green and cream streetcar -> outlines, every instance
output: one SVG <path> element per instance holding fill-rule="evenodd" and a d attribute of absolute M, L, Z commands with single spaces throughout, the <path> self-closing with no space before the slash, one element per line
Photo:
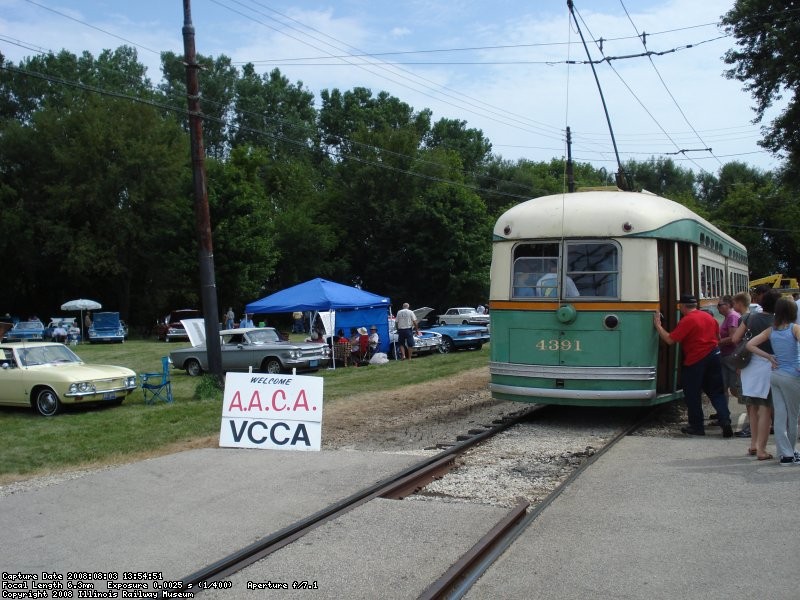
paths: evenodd
<path fill-rule="evenodd" d="M 501 216 L 494 227 L 490 293 L 491 321 L 491 392 L 495 398 L 533 403 L 596 406 L 639 406 L 664 402 L 681 396 L 678 347 L 661 344 L 652 324 L 654 311 L 664 314 L 665 328 L 673 329 L 679 317 L 677 303 L 681 292 L 692 292 L 700 297 L 701 308 L 716 312 L 717 297 L 748 290 L 747 251 L 741 244 L 681 204 L 646 192 L 588 191 L 535 198 L 513 207 Z"/>

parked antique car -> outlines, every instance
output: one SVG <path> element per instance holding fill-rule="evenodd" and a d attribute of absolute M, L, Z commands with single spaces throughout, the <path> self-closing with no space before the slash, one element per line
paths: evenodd
<path fill-rule="evenodd" d="M 17 342 L 0 345 L 0 405 L 11 406 L 30 406 L 42 416 L 51 416 L 60 412 L 65 404 L 111 403 L 120 404 L 137 386 L 136 373 L 130 369 L 118 366 L 85 364 L 72 350 L 63 344 L 48 342 Z"/>
<path fill-rule="evenodd" d="M 412 351 L 412 356 L 416 356 L 436 352 L 442 352 L 442 348 L 443 338 L 439 333 L 421 328 L 418 336 L 414 331 L 414 347 Z M 400 351 L 397 347 L 398 336 L 394 320 L 392 317 L 389 323 L 389 333 L 390 349 L 389 354 L 390 358 L 397 358 L 401 356 Z"/>
<path fill-rule="evenodd" d="M 310 371 L 329 366 L 331 351 L 326 343 L 292 342 L 282 340 L 275 328 L 241 328 L 220 330 L 222 366 L 223 371 L 248 371 L 251 366 L 254 371 L 270 373 L 290 372 L 294 367 L 299 371 Z M 192 348 L 183 348 L 170 351 L 170 359 L 174 368 L 183 369 L 191 376 L 196 376 L 208 370 L 207 351 L 202 327 L 193 327 L 189 321 L 187 332 L 193 344 Z"/>
<path fill-rule="evenodd" d="M 415 344 L 413 350 L 413 355 L 429 354 L 435 352 L 442 352 L 443 337 L 437 332 L 421 329 L 419 335 L 414 334 L 414 340 Z"/>
<path fill-rule="evenodd" d="M 118 312 L 96 312 L 87 333 L 87 336 L 90 343 L 111 342 L 122 343 L 125 338 L 125 331 L 120 320 Z"/>
<path fill-rule="evenodd" d="M 155 331 L 158 340 L 169 342 L 177 340 L 188 340 L 189 338 L 181 321 L 187 319 L 202 318 L 202 313 L 195 309 L 181 309 L 173 311 L 157 323 Z"/>
<path fill-rule="evenodd" d="M 421 331 L 435 333 L 441 336 L 441 343 L 440 350 L 443 354 L 458 349 L 479 349 L 491 339 L 488 327 L 476 325 L 467 325 L 457 324 L 455 325 L 433 325 L 421 329 Z M 430 316 L 434 309 L 429 307 L 425 307 L 414 310 L 418 323 L 430 322 Z"/>
<path fill-rule="evenodd" d="M 438 315 L 438 323 L 441 325 L 455 325 L 462 324 L 479 325 L 488 326 L 489 322 L 489 314 L 479 314 L 475 308 L 467 307 L 457 307 L 448 309 L 444 314 Z"/>
<path fill-rule="evenodd" d="M 43 333 L 43 341 L 51 341 L 76 343 L 81 341 L 81 331 L 77 324 L 75 317 L 60 317 L 51 317 L 49 322 Z M 60 335 L 64 339 L 55 339 Z M 64 332 L 58 332 L 59 328 Z"/>
<path fill-rule="evenodd" d="M 32 319 L 30 320 L 17 322 L 5 335 L 4 340 L 9 342 L 18 341 L 42 341 L 45 328 L 43 323 L 38 319 Z"/>

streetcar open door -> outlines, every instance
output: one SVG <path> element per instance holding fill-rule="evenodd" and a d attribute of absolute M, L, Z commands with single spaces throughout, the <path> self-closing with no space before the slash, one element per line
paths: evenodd
<path fill-rule="evenodd" d="M 698 271 L 698 260 L 697 247 L 691 244 L 662 239 L 658 241 L 659 297 L 659 309 L 663 319 L 663 325 L 669 332 L 675 329 L 679 319 L 678 299 L 682 293 L 695 293 L 696 286 L 694 285 L 695 275 Z M 679 346 L 659 343 L 657 374 L 657 394 L 669 394 L 681 389 Z"/>

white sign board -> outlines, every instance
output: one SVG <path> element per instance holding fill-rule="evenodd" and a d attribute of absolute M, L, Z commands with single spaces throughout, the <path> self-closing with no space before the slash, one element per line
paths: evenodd
<path fill-rule="evenodd" d="M 319 451 L 321 444 L 321 428 L 323 401 L 323 379 L 319 377 L 254 373 L 227 373 L 224 392 L 219 446 L 224 447 Z"/>

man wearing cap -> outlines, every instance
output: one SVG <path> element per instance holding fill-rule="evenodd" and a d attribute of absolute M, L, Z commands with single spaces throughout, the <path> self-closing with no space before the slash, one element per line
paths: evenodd
<path fill-rule="evenodd" d="M 683 358 L 682 381 L 685 400 L 687 405 L 689 426 L 681 429 L 683 433 L 690 435 L 704 435 L 704 418 L 701 400 L 701 392 L 705 391 L 717 413 L 724 437 L 729 438 L 733 436 L 727 399 L 723 386 L 719 346 L 719 325 L 712 315 L 697 309 L 697 298 L 691 294 L 681 294 L 679 307 L 681 318 L 677 326 L 671 333 L 665 330 L 661 323 L 661 318 L 658 312 L 654 314 L 654 326 L 661 340 L 670 345 L 681 343 Z"/>

